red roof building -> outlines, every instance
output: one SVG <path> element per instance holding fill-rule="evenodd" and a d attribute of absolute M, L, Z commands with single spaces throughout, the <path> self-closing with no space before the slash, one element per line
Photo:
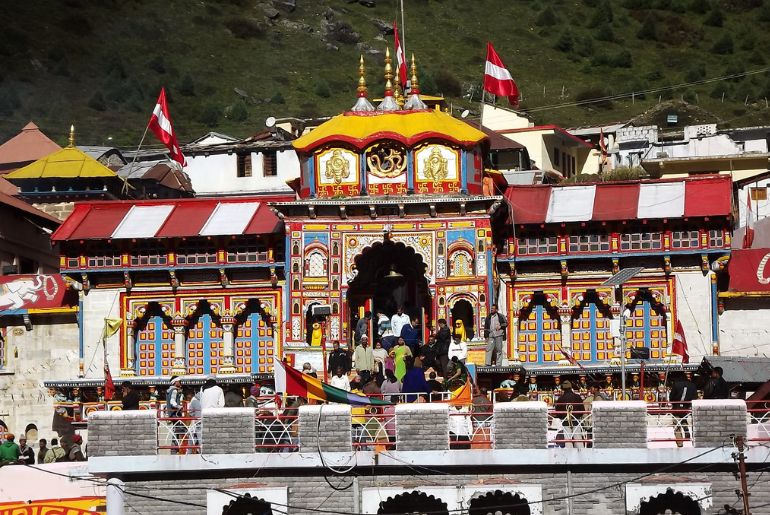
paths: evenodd
<path fill-rule="evenodd" d="M 21 132 L 0 146 L 0 174 L 4 174 L 27 165 L 52 153 L 62 148 L 40 131 L 37 125 L 30 121 L 21 131 Z"/>

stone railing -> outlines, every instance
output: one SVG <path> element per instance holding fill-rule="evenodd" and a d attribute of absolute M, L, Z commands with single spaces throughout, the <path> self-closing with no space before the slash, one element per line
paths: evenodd
<path fill-rule="evenodd" d="M 202 418 L 184 427 L 194 427 L 195 440 L 192 451 L 207 454 L 243 454 L 261 452 L 351 452 L 357 449 L 371 450 L 376 447 L 406 451 L 445 451 L 455 448 L 538 449 L 554 446 L 554 430 L 563 433 L 558 446 L 604 449 L 621 448 L 637 449 L 655 447 L 655 438 L 648 437 L 650 412 L 643 401 L 594 401 L 592 412 L 574 415 L 577 422 L 553 416 L 543 401 L 496 403 L 490 415 L 461 411 L 442 403 L 400 404 L 389 408 L 391 413 L 379 421 L 376 415 L 359 415 L 348 405 L 308 405 L 300 407 L 298 416 L 284 418 L 258 415 L 250 408 L 203 409 Z M 159 428 L 168 423 L 168 419 L 158 419 L 156 411 L 93 412 L 89 422 L 88 449 L 90 457 L 155 455 L 169 450 L 159 443 Z M 670 418 L 675 425 L 692 433 L 687 446 L 708 448 L 731 444 L 735 436 L 746 436 L 749 420 L 745 402 L 740 400 L 695 400 L 686 416 Z M 376 421 L 367 434 L 372 435 L 371 445 L 361 445 L 360 429 Z M 269 429 L 275 432 L 275 448 L 266 448 L 264 434 Z M 457 439 L 457 427 L 467 427 L 470 432 L 465 439 Z M 482 441 L 474 440 L 476 434 L 483 435 Z M 474 425 L 479 425 L 484 430 L 475 432 Z M 182 446 L 174 452 L 189 452 Z"/>

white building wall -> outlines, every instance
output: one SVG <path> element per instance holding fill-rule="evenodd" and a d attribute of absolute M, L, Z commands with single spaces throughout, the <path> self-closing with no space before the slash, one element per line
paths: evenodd
<path fill-rule="evenodd" d="M 700 361 L 701 357 L 712 354 L 711 335 L 711 286 L 710 275 L 714 272 L 709 272 L 705 277 L 700 270 L 675 272 L 676 303 L 677 317 L 682 324 L 688 346 L 688 351 L 690 358 L 690 362 Z M 675 327 L 671 327 L 669 334 L 669 343 L 673 342 L 673 335 Z"/>
<path fill-rule="evenodd" d="M 770 179 L 762 179 L 744 186 L 738 189 L 737 202 L 739 227 L 743 227 L 747 225 L 748 205 L 747 207 L 749 191 L 752 188 L 767 188 L 770 184 Z M 751 208 L 753 213 L 754 221 L 770 216 L 770 200 L 759 200 L 751 202 Z"/>
<path fill-rule="evenodd" d="M 101 340 L 105 318 L 120 318 L 119 289 L 92 289 L 84 297 L 83 308 L 84 370 L 85 378 L 94 379 L 104 379 L 104 366 L 103 351 Z M 119 374 L 120 369 L 119 356 L 119 338 L 117 334 L 109 339 L 107 347 L 108 360 L 112 376 L 116 378 Z"/>
<path fill-rule="evenodd" d="M 49 380 L 76 379 L 79 367 L 78 353 L 79 335 L 75 313 L 62 315 L 32 315 L 32 331 L 27 331 L 23 325 L 6 327 L 5 339 L 6 362 L 4 368 L 0 369 L 0 417 L 17 436 L 23 435 L 27 424 L 34 424 L 38 429 L 38 438 L 49 438 L 58 436 L 51 430 L 53 414 L 53 401 L 43 383 Z"/>
<path fill-rule="evenodd" d="M 719 318 L 720 354 L 727 356 L 747 356 L 770 357 L 770 317 L 768 313 L 770 302 L 766 299 L 747 298 L 749 299 L 726 299 L 726 309 Z"/>
<path fill-rule="evenodd" d="M 228 195 L 247 193 L 283 193 L 292 191 L 285 182 L 300 176 L 299 162 L 295 150 L 277 151 L 277 176 L 264 177 L 263 154 L 259 152 L 252 152 L 252 177 L 237 177 L 237 157 L 235 153 L 229 154 L 195 155 L 187 158 L 188 165 L 185 169 L 191 180 L 193 188 L 198 196 Z"/>

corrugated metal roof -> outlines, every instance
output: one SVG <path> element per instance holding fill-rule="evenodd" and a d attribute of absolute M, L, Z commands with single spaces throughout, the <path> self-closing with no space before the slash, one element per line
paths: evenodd
<path fill-rule="evenodd" d="M 721 367 L 723 370 L 723 378 L 728 382 L 759 383 L 763 383 L 770 380 L 770 358 L 758 357 L 726 356 L 710 356 L 705 359 L 714 367 Z"/>
<path fill-rule="evenodd" d="M 121 201 L 90 202 L 76 204 L 72 214 L 52 236 L 52 241 L 87 240 L 106 240 L 124 238 L 167 238 L 218 235 L 265 234 L 281 230 L 280 221 L 268 206 L 268 202 L 289 200 L 292 196 L 260 197 L 260 203 L 248 198 L 208 199 L 181 199 L 131 202 Z"/>

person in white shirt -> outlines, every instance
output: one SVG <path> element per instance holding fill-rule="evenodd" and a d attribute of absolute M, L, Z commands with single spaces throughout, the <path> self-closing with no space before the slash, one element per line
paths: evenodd
<path fill-rule="evenodd" d="M 344 374 L 342 367 L 337 367 L 335 374 L 330 381 L 330 385 L 341 389 L 349 392 L 351 388 L 350 383 L 348 376 Z"/>
<path fill-rule="evenodd" d="M 203 386 L 200 401 L 201 409 L 214 408 L 221 408 L 225 406 L 224 391 L 216 384 L 216 380 L 214 376 L 210 374 L 207 378 Z"/>
<path fill-rule="evenodd" d="M 393 315 L 391 319 L 391 328 L 393 335 L 397 338 L 402 336 L 401 333 L 403 327 L 410 323 L 410 317 L 404 313 L 403 306 L 399 306 L 396 314 Z"/>
<path fill-rule="evenodd" d="M 449 348 L 448 357 L 450 362 L 455 355 L 460 362 L 465 363 L 467 356 L 468 349 L 467 348 L 467 343 L 463 341 L 458 337 L 454 337 L 450 344 Z"/>

